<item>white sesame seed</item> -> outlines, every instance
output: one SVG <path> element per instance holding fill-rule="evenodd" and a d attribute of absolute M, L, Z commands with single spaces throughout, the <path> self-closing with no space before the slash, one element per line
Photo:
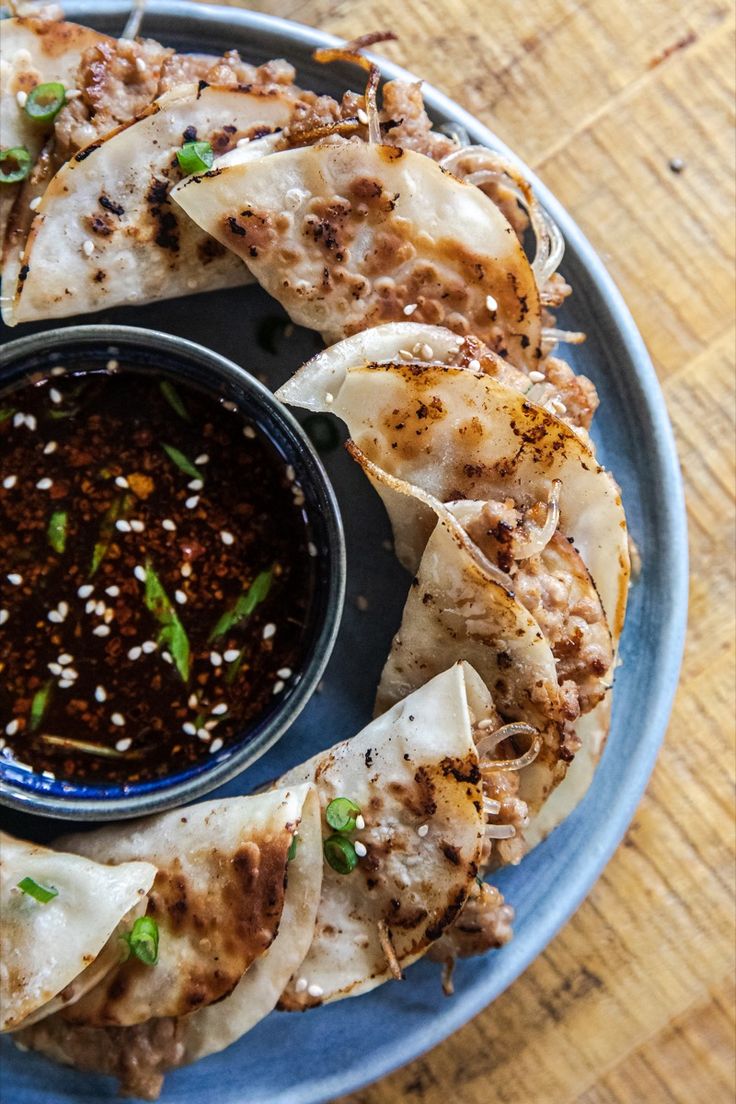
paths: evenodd
<path fill-rule="evenodd" d="M 252 426 L 245 426 L 243 429 L 243 433 L 246 438 L 253 439 L 256 437 L 256 433 Z"/>
<path fill-rule="evenodd" d="M 16 98 L 18 106 L 22 109 L 25 108 L 28 96 L 27 92 L 23 90 L 18 90 L 16 93 Z"/>
<path fill-rule="evenodd" d="M 145 523 L 140 519 L 132 519 L 130 523 L 131 529 L 135 532 L 140 533 L 144 531 L 145 527 Z"/>
<path fill-rule="evenodd" d="M 41 772 L 42 776 L 50 780 L 55 780 L 56 776 L 53 772 L 46 770 Z"/>
<path fill-rule="evenodd" d="M 364 858 L 367 854 L 367 849 L 365 845 L 360 841 L 354 841 L 354 847 L 356 854 L 359 858 Z"/>
<path fill-rule="evenodd" d="M 365 821 L 364 817 L 360 814 L 357 815 L 355 819 L 356 828 L 359 830 L 363 830 L 365 827 Z"/>
<path fill-rule="evenodd" d="M 6 735 L 12 736 L 17 732 L 19 727 L 19 723 L 17 719 L 13 719 L 6 725 L 5 730 Z"/>
<path fill-rule="evenodd" d="M 91 598 L 86 602 L 85 607 L 85 613 L 89 614 L 94 613 L 97 603 L 95 599 Z"/>
<path fill-rule="evenodd" d="M 87 239 L 83 242 L 82 249 L 83 253 L 88 257 L 91 257 L 94 251 L 94 245 L 93 240 Z"/>
<path fill-rule="evenodd" d="M 407 349 L 399 349 L 399 355 L 404 359 L 412 359 L 412 352 Z"/>
<path fill-rule="evenodd" d="M 106 700 L 107 696 L 106 690 L 102 685 L 98 685 L 95 690 L 95 698 L 98 703 L 102 703 Z"/>
<path fill-rule="evenodd" d="M 120 752 L 124 752 L 128 750 L 132 743 L 132 738 L 124 738 L 116 742 L 115 746 L 116 750 Z"/>
<path fill-rule="evenodd" d="M 225 545 L 232 545 L 235 539 L 233 534 L 228 531 L 220 531 L 220 537 L 222 541 Z"/>
<path fill-rule="evenodd" d="M 539 371 L 534 370 L 529 372 L 529 378 L 533 383 L 542 382 L 546 379 L 545 374 Z"/>
<path fill-rule="evenodd" d="M 227 703 L 221 702 L 212 707 L 211 714 L 219 716 L 227 712 Z"/>
<path fill-rule="evenodd" d="M 287 679 L 291 677 L 292 673 L 291 668 L 287 667 L 283 667 L 277 671 L 278 677 L 282 679 Z"/>
<path fill-rule="evenodd" d="M 367 125 L 369 121 L 368 113 L 362 108 L 357 109 L 357 117 L 359 122 L 364 125 Z"/>
<path fill-rule="evenodd" d="M 141 56 L 135 58 L 135 64 L 138 71 L 142 73 L 146 71 L 147 67 L 145 60 Z"/>
<path fill-rule="evenodd" d="M 196 731 L 197 736 L 203 741 L 208 742 L 210 738 L 210 733 L 208 729 L 204 727 L 199 727 Z"/>
<path fill-rule="evenodd" d="M 162 526 L 165 530 L 170 531 L 176 531 L 176 525 L 172 519 L 165 518 L 162 522 Z"/>
<path fill-rule="evenodd" d="M 173 659 L 171 655 L 168 651 L 164 650 L 161 655 L 165 662 L 171 664 L 173 663 Z"/>
<path fill-rule="evenodd" d="M 233 662 L 239 658 L 240 652 L 238 649 L 227 649 L 223 654 L 224 661 L 229 663 Z"/>
<path fill-rule="evenodd" d="M 66 371 L 65 367 L 61 365 L 57 365 L 51 368 L 51 375 L 56 377 L 64 375 Z"/>
<path fill-rule="evenodd" d="M 262 636 L 263 640 L 267 640 L 271 638 L 275 635 L 276 631 L 276 625 L 272 623 L 268 623 L 263 630 Z"/>
<path fill-rule="evenodd" d="M 52 402 L 56 404 L 60 403 L 62 400 L 62 396 L 60 392 L 55 388 L 51 388 L 49 392 L 49 396 Z"/>
<path fill-rule="evenodd" d="M 198 478 L 191 480 L 188 484 L 188 488 L 192 490 L 197 491 L 202 489 L 204 484 L 202 480 Z"/>
<path fill-rule="evenodd" d="M 123 476 L 119 476 L 115 478 L 115 485 L 121 488 L 125 489 L 129 487 L 129 483 L 127 479 Z"/>
<path fill-rule="evenodd" d="M 62 666 L 67 666 L 72 663 L 74 658 L 71 654 L 67 653 L 63 653 L 57 657 L 57 662 Z"/>
<path fill-rule="evenodd" d="M 296 474 L 293 465 L 287 464 L 285 471 L 286 477 L 289 482 L 293 482 L 296 478 Z"/>
<path fill-rule="evenodd" d="M 295 990 L 298 994 L 304 992 L 307 988 L 308 983 L 306 978 L 301 977 L 297 980 L 295 984 Z"/>
<path fill-rule="evenodd" d="M 111 597 L 117 597 L 120 593 L 120 588 L 116 585 L 112 585 L 104 589 L 106 594 Z"/>
<path fill-rule="evenodd" d="M 190 562 L 185 562 L 182 566 L 180 570 L 180 574 L 185 578 L 191 577 L 192 571 L 192 566 Z"/>
<path fill-rule="evenodd" d="M 477 371 L 481 369 L 481 364 L 478 359 L 472 358 L 468 364 L 468 368 L 473 371 Z"/>
<path fill-rule="evenodd" d="M 127 655 L 130 660 L 136 660 L 142 655 L 142 650 L 140 646 L 134 646 L 128 650 Z"/>
<path fill-rule="evenodd" d="M 48 612 L 47 617 L 48 620 L 53 623 L 62 623 L 64 619 L 62 615 L 56 610 L 52 610 Z"/>
<path fill-rule="evenodd" d="M 115 525 L 118 530 L 122 532 L 130 532 L 131 528 L 130 523 L 125 519 L 120 519 L 116 521 Z"/>
<path fill-rule="evenodd" d="M 66 667 L 63 671 L 63 678 L 74 681 L 80 676 L 77 671 L 71 667 Z"/>
<path fill-rule="evenodd" d="M 78 597 L 82 599 L 88 598 L 93 591 L 94 587 L 90 584 L 84 584 L 78 588 L 77 593 Z"/>
<path fill-rule="evenodd" d="M 133 573 L 136 578 L 140 581 L 145 582 L 146 578 L 146 573 L 145 568 L 141 565 L 136 565 Z"/>
<path fill-rule="evenodd" d="M 195 495 L 190 497 L 185 500 L 185 507 L 188 509 L 195 509 L 199 502 L 199 495 Z"/>
<path fill-rule="evenodd" d="M 199 700 L 196 694 L 192 693 L 188 699 L 188 704 L 189 708 L 196 709 L 199 704 Z"/>
<path fill-rule="evenodd" d="M 195 735 L 197 730 L 195 725 L 190 722 L 185 722 L 182 726 L 182 730 L 185 734 L 190 735 Z"/>
<path fill-rule="evenodd" d="M 25 414 L 21 412 L 17 412 L 13 417 L 13 421 L 12 423 L 15 428 L 19 427 L 25 423 Z"/>
<path fill-rule="evenodd" d="M 158 646 L 156 642 L 151 640 L 143 642 L 141 646 L 142 650 L 144 654 L 150 654 L 156 651 Z"/>
<path fill-rule="evenodd" d="M 429 344 L 425 343 L 420 346 L 419 354 L 425 361 L 429 361 L 433 359 L 434 353 L 432 348 Z"/>
<path fill-rule="evenodd" d="M 110 626 L 106 624 L 102 624 L 93 629 L 93 635 L 100 636 L 100 637 L 109 635 L 110 631 Z"/>
<path fill-rule="evenodd" d="M 418 304 L 412 303 L 413 304 L 408 304 L 403 308 L 403 312 L 405 316 L 410 316 L 416 311 Z"/>
<path fill-rule="evenodd" d="M 36 488 L 42 490 L 47 490 L 51 488 L 54 482 L 48 477 L 44 477 L 36 483 Z"/>
<path fill-rule="evenodd" d="M 4 624 L 8 621 L 9 617 L 9 611 L 6 608 L 0 609 L 0 625 Z"/>
<path fill-rule="evenodd" d="M 62 674 L 63 669 L 61 665 L 57 663 L 51 662 L 47 664 L 49 671 L 55 676 L 58 676 Z"/>
<path fill-rule="evenodd" d="M 209 753 L 213 754 L 219 751 L 223 746 L 223 741 L 219 736 L 212 741 L 209 748 Z"/>
<path fill-rule="evenodd" d="M 187 596 L 185 592 L 178 588 L 175 592 L 175 600 L 180 604 L 186 604 L 187 600 Z"/>
<path fill-rule="evenodd" d="M 332 404 L 334 401 L 334 395 L 330 392 L 326 392 L 325 395 L 325 400 L 327 404 Z"/>
<path fill-rule="evenodd" d="M 95 606 L 94 611 L 96 615 L 102 617 L 104 614 L 107 607 L 105 602 L 100 599 L 95 602 Z"/>
<path fill-rule="evenodd" d="M 18 573 L 11 573 L 6 576 L 8 581 L 13 585 L 21 585 L 23 581 L 23 577 Z"/>
<path fill-rule="evenodd" d="M 323 988 L 316 984 L 310 984 L 307 988 L 307 992 L 310 997 L 317 998 L 322 996 L 324 992 Z"/>
<path fill-rule="evenodd" d="M 195 465 L 203 465 L 209 462 L 209 454 L 204 453 L 196 457 L 195 462 L 194 460 Z"/>
<path fill-rule="evenodd" d="M 358 610 L 362 612 L 366 612 L 369 607 L 368 599 L 363 595 L 358 595 L 355 600 L 355 603 Z"/>
<path fill-rule="evenodd" d="M 65 91 L 65 97 L 66 101 L 72 100 L 80 97 L 82 94 L 81 90 L 77 89 L 70 89 Z"/>
<path fill-rule="evenodd" d="M 52 454 L 58 448 L 57 442 L 52 440 L 46 443 L 42 452 L 46 455 Z"/>
<path fill-rule="evenodd" d="M 119 362 L 115 359 L 109 359 L 106 364 L 106 369 L 111 372 L 116 372 L 119 366 Z"/>
<path fill-rule="evenodd" d="M 68 689 L 74 685 L 74 679 L 61 678 L 57 684 L 59 688 L 64 689 Z"/>
<path fill-rule="evenodd" d="M 209 657 L 211 663 L 214 667 L 218 667 L 222 665 L 223 659 L 221 654 L 216 651 L 211 652 Z"/>
<path fill-rule="evenodd" d="M 66 617 L 69 611 L 69 607 L 67 601 L 60 601 L 57 606 L 57 608 L 62 617 Z"/>
<path fill-rule="evenodd" d="M 317 557 L 318 553 L 317 546 L 313 542 L 309 541 L 307 547 L 308 553 L 310 557 Z"/>
<path fill-rule="evenodd" d="M 111 715 L 110 721 L 116 726 L 120 727 L 125 725 L 125 718 L 120 712 L 116 712 Z"/>
<path fill-rule="evenodd" d="M 113 608 L 108 607 L 104 610 L 103 617 L 104 623 L 109 624 L 113 620 L 115 616 L 115 612 Z"/>
<path fill-rule="evenodd" d="M 16 485 L 17 481 L 17 475 L 11 475 L 4 478 L 2 484 L 4 489 L 10 489 Z"/>
<path fill-rule="evenodd" d="M 417 833 L 420 837 L 424 838 L 428 834 L 429 828 L 427 824 L 424 824 L 417 828 Z"/>
<path fill-rule="evenodd" d="M 275 695 L 283 691 L 285 684 L 282 680 L 277 680 L 273 687 L 272 693 Z"/>
<path fill-rule="evenodd" d="M 35 431 L 37 426 L 37 422 L 35 416 L 30 414 L 25 414 L 25 424 L 31 431 Z"/>
<path fill-rule="evenodd" d="M 234 412 L 237 411 L 237 404 L 231 401 L 227 400 L 223 400 L 222 405 L 224 409 L 230 412 Z"/>

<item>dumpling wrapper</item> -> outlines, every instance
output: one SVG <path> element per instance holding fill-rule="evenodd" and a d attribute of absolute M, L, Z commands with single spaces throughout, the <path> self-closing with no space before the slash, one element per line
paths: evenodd
<path fill-rule="evenodd" d="M 59 1007 L 59 996 L 63 991 L 66 1004 L 120 960 L 121 951 L 117 937 L 121 923 L 138 911 L 154 881 L 157 869 L 148 862 L 134 861 L 111 867 L 78 855 L 56 851 L 0 833 L 0 1030 L 13 1030 Z M 16 887 L 26 876 L 59 893 L 45 905 Z M 76 982 L 84 976 L 85 982 L 80 986 Z"/>
<path fill-rule="evenodd" d="M 479 867 L 484 828 L 478 760 L 473 739 L 463 665 L 457 665 L 433 679 L 354 736 L 288 772 L 278 785 L 311 780 L 316 785 L 323 813 L 332 798 L 347 796 L 359 804 L 366 826 L 352 836 L 364 844 L 368 851 L 349 875 L 340 874 L 325 863 L 315 934 L 309 952 L 283 995 L 280 1007 L 296 1010 L 369 991 L 421 956 L 452 922 L 464 904 Z M 394 965 L 389 964 L 382 940 L 388 942 Z M 333 831 L 324 823 L 325 836 Z"/>
<path fill-rule="evenodd" d="M 159 927 L 159 961 L 153 968 L 130 956 L 89 993 L 61 1014 L 71 1023 L 96 1027 L 138 1024 L 155 1017 L 184 1015 L 229 995 L 248 968 L 268 949 L 276 935 L 283 910 L 288 852 L 306 793 L 278 792 L 204 803 L 140 821 L 63 838 L 61 846 L 102 862 L 117 863 L 139 858 L 154 864 L 158 871 L 149 895 L 147 913 Z"/>
<path fill-rule="evenodd" d="M 238 89 L 182 85 L 163 95 L 140 117 L 81 150 L 55 174 L 45 190 L 30 229 L 21 268 L 17 258 L 6 258 L 4 274 L 3 319 L 9 324 L 95 311 L 118 305 L 148 302 L 251 282 L 252 278 L 244 263 L 201 230 L 170 201 L 169 188 L 184 177 L 175 155 L 187 139 L 185 131 L 222 149 L 258 132 L 283 126 L 292 115 L 294 99 L 279 89 Z"/>
<path fill-rule="evenodd" d="M 7 149 L 22 146 L 29 152 L 32 162 L 36 161 L 51 126 L 32 121 L 17 101 L 17 92 L 28 93 L 39 84 L 58 81 L 68 89 L 72 89 L 82 53 L 88 48 L 100 42 L 113 40 L 89 28 L 72 23 L 36 17 L 0 19 L 0 148 Z M 0 244 L 4 236 L 9 214 L 19 189 L 17 185 L 0 185 Z"/>
<path fill-rule="evenodd" d="M 233 1043 L 273 1010 L 280 995 L 308 952 L 313 936 L 322 883 L 322 850 L 319 801 L 314 787 L 297 785 L 288 792 L 288 805 L 298 809 L 295 827 L 299 837 L 295 856 L 288 864 L 283 909 L 277 935 L 266 952 L 252 964 L 227 998 L 180 1018 L 152 1019 L 136 1026 L 99 1028 L 74 1026 L 56 1015 L 20 1035 L 21 1043 L 63 1064 L 82 1070 L 115 1076 L 121 1081 L 121 1091 L 150 1100 L 156 1100 L 166 1071 L 216 1052 Z M 254 798 L 233 799 L 248 802 Z"/>
<path fill-rule="evenodd" d="M 254 160 L 253 151 L 229 154 L 208 173 L 187 180 L 173 190 L 172 198 L 204 229 L 243 258 L 261 285 L 283 305 L 293 321 L 320 332 L 328 343 L 388 321 L 404 319 L 404 307 L 414 307 L 414 320 L 442 324 L 461 333 L 472 332 L 519 364 L 535 364 L 540 356 L 541 318 L 539 296 L 533 272 L 515 233 L 500 210 L 481 190 L 450 175 L 428 157 L 408 149 L 367 143 L 357 138 L 273 152 L 263 144 L 263 156 Z"/>
<path fill-rule="evenodd" d="M 379 332 L 356 335 L 317 355 L 275 393 L 285 403 L 334 413 L 347 423 L 351 437 L 367 458 L 388 473 L 427 492 L 441 502 L 460 499 L 485 501 L 510 497 L 520 504 L 547 500 L 554 480 L 561 480 L 559 531 L 574 542 L 594 582 L 616 645 L 624 622 L 630 569 L 626 521 L 618 486 L 570 427 L 511 388 L 481 372 L 442 364 L 442 348 L 408 345 L 409 359 L 398 361 L 382 355 L 396 336 Z M 434 512 L 419 500 L 403 501 L 399 510 L 385 499 L 394 530 L 397 555 L 408 569 L 415 572 L 435 520 Z M 408 338 L 410 323 L 403 323 Z"/>

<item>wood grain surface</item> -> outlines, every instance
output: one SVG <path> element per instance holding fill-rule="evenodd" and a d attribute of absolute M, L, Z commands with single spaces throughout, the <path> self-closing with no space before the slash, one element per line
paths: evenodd
<path fill-rule="evenodd" d="M 400 40 L 383 48 L 386 55 L 420 73 L 488 124 L 541 175 L 589 236 L 621 288 L 654 359 L 677 435 L 687 494 L 692 572 L 689 637 L 680 687 L 664 751 L 625 842 L 580 910 L 539 959 L 494 1005 L 428 1055 L 340 1104 L 665 1104 L 731 1104 L 734 1098 L 734 513 L 734 10 L 725 0 L 334 0 L 268 0 L 248 5 L 350 38 L 374 29 L 393 29 Z"/>

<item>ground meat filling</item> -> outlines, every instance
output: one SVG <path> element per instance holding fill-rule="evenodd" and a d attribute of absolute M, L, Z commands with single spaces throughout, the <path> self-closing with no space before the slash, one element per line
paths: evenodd
<path fill-rule="evenodd" d="M 283 59 L 276 59 L 257 67 L 243 61 L 236 50 L 229 50 L 220 59 L 199 55 L 173 54 L 165 60 L 162 67 L 158 90 L 159 95 L 181 84 L 204 81 L 208 84 L 223 87 L 252 86 L 260 88 L 276 85 L 286 87 L 293 85 L 296 73 L 294 67 Z"/>
<path fill-rule="evenodd" d="M 513 907 L 506 904 L 500 891 L 488 883 L 474 882 L 466 902 L 457 919 L 430 948 L 428 955 L 430 959 L 444 963 L 443 987 L 447 996 L 453 992 L 451 977 L 452 968 L 456 959 L 484 954 L 489 950 L 503 946 L 512 939 Z"/>
<path fill-rule="evenodd" d="M 36 1050 L 62 1064 L 69 1065 L 81 1071 L 104 1074 L 119 1079 L 119 1095 L 153 1101 L 158 1099 L 162 1086 L 164 1073 L 180 1064 L 184 1054 L 181 1020 L 171 1018 L 154 1019 L 139 1025 L 115 1028 L 91 1028 L 70 1026 L 56 1014 L 14 1035 L 14 1041 L 21 1046 Z"/>

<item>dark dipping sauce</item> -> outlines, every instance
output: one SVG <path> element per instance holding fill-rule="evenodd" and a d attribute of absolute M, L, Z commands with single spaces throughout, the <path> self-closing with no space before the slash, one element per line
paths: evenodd
<path fill-rule="evenodd" d="M 287 691 L 303 665 L 316 550 L 310 541 L 303 496 L 292 470 L 262 430 L 249 423 L 235 407 L 183 383 L 111 363 L 106 372 L 54 375 L 3 395 L 0 408 L 0 755 L 59 779 L 97 783 L 138 783 L 176 774 L 203 762 L 237 739 Z"/>

